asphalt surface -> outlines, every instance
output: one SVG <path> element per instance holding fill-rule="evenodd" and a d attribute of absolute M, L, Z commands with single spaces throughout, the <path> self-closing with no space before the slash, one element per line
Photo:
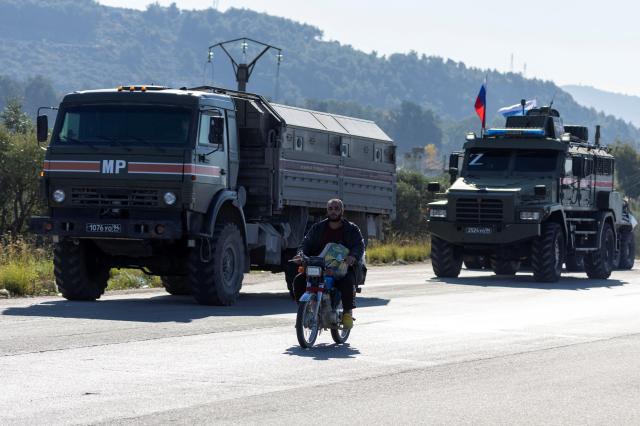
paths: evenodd
<path fill-rule="evenodd" d="M 294 304 L 287 297 L 281 275 L 251 275 L 236 307 L 199 307 L 187 297 L 170 296 L 158 290 L 107 295 L 95 303 L 68 302 L 60 298 L 44 298 L 0 300 L 0 424 L 298 424 L 303 423 L 374 424 L 640 424 L 640 275 L 637 270 L 615 272 L 609 280 L 587 280 L 583 274 L 571 274 L 555 284 L 538 284 L 526 272 L 512 279 L 476 271 L 464 271 L 460 279 L 435 280 L 429 264 L 372 268 L 355 312 L 356 324 L 347 346 L 334 345 L 328 332 L 320 335 L 317 346 L 308 351 L 298 348 L 294 328 Z"/>

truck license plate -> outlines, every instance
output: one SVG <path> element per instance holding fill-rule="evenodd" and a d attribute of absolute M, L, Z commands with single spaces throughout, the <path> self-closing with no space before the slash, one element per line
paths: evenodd
<path fill-rule="evenodd" d="M 86 223 L 86 231 L 94 233 L 121 233 L 121 224 L 102 224 Z"/>
<path fill-rule="evenodd" d="M 492 232 L 492 228 L 490 227 L 465 227 L 464 232 L 467 234 L 480 234 L 484 235 L 493 233 Z"/>

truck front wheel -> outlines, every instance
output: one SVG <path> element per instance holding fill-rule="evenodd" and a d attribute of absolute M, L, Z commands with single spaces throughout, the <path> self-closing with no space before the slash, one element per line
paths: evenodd
<path fill-rule="evenodd" d="M 102 296 L 107 286 L 110 268 L 103 254 L 88 241 L 80 241 L 75 243 L 71 241 L 63 241 L 54 245 L 54 272 L 57 288 L 65 299 L 77 301 L 94 301 Z"/>
<path fill-rule="evenodd" d="M 453 245 L 444 240 L 432 235 L 431 238 L 431 259 L 433 271 L 437 277 L 457 277 L 459 274 L 462 266 L 463 256 L 460 248 Z"/>
<path fill-rule="evenodd" d="M 598 249 L 588 253 L 585 259 L 585 269 L 588 277 L 592 279 L 608 279 L 613 269 L 613 263 L 615 255 L 615 236 L 612 227 L 609 223 L 606 223 L 602 232 Z"/>
<path fill-rule="evenodd" d="M 534 279 L 538 282 L 556 282 L 560 279 L 565 251 L 565 245 L 562 230 L 559 224 L 554 222 L 549 222 L 542 225 L 542 230 L 541 235 L 534 240 L 532 244 L 531 255 L 531 264 L 534 275 Z"/>
<path fill-rule="evenodd" d="M 242 284 L 245 262 L 244 251 L 242 245 L 243 239 L 238 227 L 233 223 L 220 223 L 215 226 L 213 238 L 209 239 L 201 238 L 191 252 L 189 258 L 189 281 L 192 294 L 198 303 L 205 305 L 232 305 L 237 301 Z"/>

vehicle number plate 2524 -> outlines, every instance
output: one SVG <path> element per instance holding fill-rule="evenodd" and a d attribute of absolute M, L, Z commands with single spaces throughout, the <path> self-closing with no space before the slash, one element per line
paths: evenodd
<path fill-rule="evenodd" d="M 467 234 L 479 234 L 484 235 L 493 233 L 492 232 L 492 227 L 476 226 L 474 227 L 465 227 L 464 232 Z"/>
<path fill-rule="evenodd" d="M 121 224 L 104 224 L 86 223 L 86 231 L 94 233 L 119 233 L 122 231 Z"/>

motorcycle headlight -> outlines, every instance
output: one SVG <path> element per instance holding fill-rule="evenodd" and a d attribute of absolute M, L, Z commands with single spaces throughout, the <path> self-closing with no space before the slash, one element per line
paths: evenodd
<path fill-rule="evenodd" d="M 520 220 L 527 221 L 536 221 L 540 220 L 540 216 L 541 216 L 539 211 L 521 211 L 519 215 L 520 219 Z"/>
<path fill-rule="evenodd" d="M 177 199 L 176 195 L 172 192 L 166 192 L 163 197 L 164 198 L 164 202 L 168 205 L 174 205 Z"/>
<path fill-rule="evenodd" d="M 61 189 L 56 189 L 52 194 L 52 198 L 55 202 L 60 203 L 61 203 L 65 200 L 66 196 L 65 192 Z"/>
<path fill-rule="evenodd" d="M 321 275 L 322 270 L 321 269 L 319 266 L 308 266 L 306 269 L 306 273 L 307 277 L 320 277 Z"/>
<path fill-rule="evenodd" d="M 447 212 L 446 208 L 431 208 L 429 214 L 430 218 L 446 218 L 447 216 Z"/>

